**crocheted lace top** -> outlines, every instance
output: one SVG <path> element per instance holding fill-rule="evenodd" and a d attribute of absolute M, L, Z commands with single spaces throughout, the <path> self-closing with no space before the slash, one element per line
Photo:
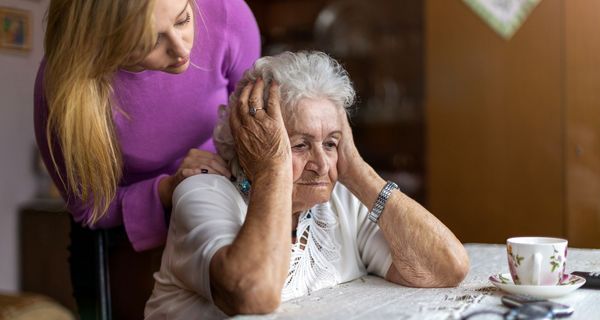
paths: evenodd
<path fill-rule="evenodd" d="M 213 304 L 210 282 L 210 261 L 222 247 L 232 244 L 246 220 L 247 200 L 228 179 L 222 176 L 209 174 L 192 176 L 183 181 L 174 192 L 172 213 L 168 240 L 163 254 L 161 269 L 154 275 L 156 280 L 152 296 L 146 304 L 146 316 L 150 319 L 213 319 L 221 319 L 227 316 Z M 368 210 L 347 188 L 338 183 L 335 187 L 327 204 L 318 205 L 298 216 L 297 241 L 290 245 L 291 261 L 280 298 L 285 301 L 345 282 L 356 279 L 368 273 L 384 277 L 392 264 L 391 254 L 382 232 L 377 225 L 367 220 Z"/>
<path fill-rule="evenodd" d="M 291 259 L 288 274 L 282 292 L 282 300 L 284 301 L 311 293 L 313 291 L 338 284 L 341 277 L 334 264 L 340 260 L 340 245 L 336 235 L 336 228 L 338 224 L 337 217 L 328 203 L 318 205 L 307 211 L 300 214 L 297 229 L 298 236 L 296 241 L 291 247 Z"/>

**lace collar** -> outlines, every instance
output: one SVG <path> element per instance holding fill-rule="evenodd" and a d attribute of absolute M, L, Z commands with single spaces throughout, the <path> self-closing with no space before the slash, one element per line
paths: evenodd
<path fill-rule="evenodd" d="M 340 258 L 340 245 L 336 235 L 338 220 L 337 216 L 333 211 L 329 202 L 318 205 L 298 216 L 297 234 L 298 236 L 295 243 L 291 245 L 291 255 L 288 273 L 281 295 L 283 301 L 306 295 L 320 289 L 337 285 L 342 280 L 339 271 L 335 268 L 335 264 Z M 249 182 L 246 189 L 247 178 L 241 176 L 233 183 L 247 205 L 249 204 Z"/>
<path fill-rule="evenodd" d="M 291 257 L 289 271 L 282 292 L 282 301 L 287 300 L 308 294 L 316 290 L 333 286 L 339 283 L 341 277 L 334 263 L 340 260 L 340 245 L 336 237 L 336 229 L 338 225 L 337 215 L 331 210 L 331 206 L 328 202 L 316 206 L 300 215 L 297 228 L 298 238 L 291 248 Z"/>

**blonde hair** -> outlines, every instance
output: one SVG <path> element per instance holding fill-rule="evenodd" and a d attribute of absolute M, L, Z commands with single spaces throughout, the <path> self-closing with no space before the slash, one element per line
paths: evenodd
<path fill-rule="evenodd" d="M 50 154 L 55 167 L 58 171 L 55 152 L 62 152 L 66 175 L 59 177 L 68 194 L 75 196 L 91 206 L 92 211 L 87 223 L 94 224 L 105 215 L 113 198 L 122 175 L 122 157 L 116 137 L 112 114 L 112 80 L 118 68 L 128 63 L 132 65 L 142 60 L 152 49 L 156 40 L 156 35 L 153 29 L 153 15 L 154 0 L 51 0 L 47 15 L 47 26 L 45 40 L 45 51 L 46 63 L 44 79 L 45 91 L 49 111 L 46 131 Z M 61 148 L 55 150 L 56 144 Z"/>

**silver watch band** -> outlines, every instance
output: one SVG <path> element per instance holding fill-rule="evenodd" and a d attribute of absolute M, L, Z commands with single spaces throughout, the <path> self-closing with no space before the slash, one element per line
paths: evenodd
<path fill-rule="evenodd" d="M 389 198 L 393 189 L 399 189 L 398 185 L 392 181 L 388 181 L 384 187 L 380 192 L 374 205 L 371 211 L 368 216 L 369 220 L 373 222 L 373 223 L 377 223 L 385 207 L 385 205 Z"/>

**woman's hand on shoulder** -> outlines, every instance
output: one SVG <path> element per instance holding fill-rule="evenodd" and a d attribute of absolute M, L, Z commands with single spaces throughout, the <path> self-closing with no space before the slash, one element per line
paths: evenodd
<path fill-rule="evenodd" d="M 159 183 L 158 189 L 160 198 L 162 203 L 165 208 L 171 208 L 172 196 L 174 190 L 182 180 L 188 177 L 199 174 L 206 174 L 206 173 L 222 175 L 229 179 L 231 177 L 231 173 L 225 161 L 218 155 L 211 152 L 198 149 L 190 149 L 185 157 L 182 161 L 177 171 L 172 175 L 162 179 Z"/>
<path fill-rule="evenodd" d="M 284 124 L 281 112 L 279 90 L 279 86 L 272 82 L 269 91 L 269 97 L 266 107 L 264 103 L 263 93 L 265 84 L 261 78 L 255 82 L 247 84 L 243 89 L 238 102 L 231 111 L 230 120 L 230 125 L 236 145 L 236 149 L 240 163 L 246 175 L 252 182 L 258 174 L 285 166 L 291 168 L 291 151 L 289 139 Z"/>

